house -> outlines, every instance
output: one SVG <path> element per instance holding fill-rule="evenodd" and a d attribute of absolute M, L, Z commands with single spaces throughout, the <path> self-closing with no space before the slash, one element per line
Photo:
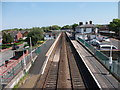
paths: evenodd
<path fill-rule="evenodd" d="M 2 45 L 2 38 L 0 36 L 0 45 Z"/>
<path fill-rule="evenodd" d="M 89 25 L 87 21 L 86 24 L 83 25 L 83 22 L 80 22 L 78 26 L 75 28 L 75 32 L 78 33 L 86 34 L 89 33 L 96 33 L 94 32 L 98 29 L 97 28 L 93 23 L 92 25 L 92 21 L 89 21 Z"/>
<path fill-rule="evenodd" d="M 20 31 L 23 36 L 24 37 L 28 36 L 26 35 L 31 31 L 27 31 L 24 30 Z"/>
<path fill-rule="evenodd" d="M 59 32 L 57 31 L 54 31 L 50 32 L 44 33 L 44 39 L 46 40 L 51 39 L 55 39 L 58 35 Z"/>
<path fill-rule="evenodd" d="M 23 36 L 22 40 L 23 39 L 24 41 L 27 37 L 27 34 L 31 31 L 27 31 L 24 30 L 20 31 Z"/>
<path fill-rule="evenodd" d="M 86 24 L 83 24 L 83 22 L 78 23 L 80 24 L 75 28 L 75 36 L 76 40 L 78 36 L 79 37 L 83 39 L 84 38 L 85 39 L 86 38 L 87 40 L 88 37 L 93 38 L 96 36 L 94 35 L 98 33 L 98 29 L 93 23 L 92 25 L 92 21 L 89 21 L 89 24 L 87 21 Z M 92 35 L 92 36 L 91 37 L 91 35 Z"/>
<path fill-rule="evenodd" d="M 18 41 L 19 39 L 23 38 L 23 36 L 21 32 L 19 31 L 11 31 L 9 32 L 12 37 L 14 38 L 14 41 Z"/>
<path fill-rule="evenodd" d="M 9 32 L 14 39 L 14 41 L 17 41 L 22 38 L 23 39 L 25 39 L 27 35 L 30 31 L 27 31 L 24 30 L 20 31 L 9 31 L 8 34 Z"/>

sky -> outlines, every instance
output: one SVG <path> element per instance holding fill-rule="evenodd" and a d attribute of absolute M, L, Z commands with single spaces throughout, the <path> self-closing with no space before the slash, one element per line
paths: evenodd
<path fill-rule="evenodd" d="M 43 26 L 57 25 L 62 26 L 69 24 L 70 25 L 75 23 L 84 22 L 92 20 L 94 24 L 107 24 L 115 18 L 118 18 L 118 3 L 116 2 L 2 2 L 2 4 L 0 4 L 0 7 L 2 7 L 2 11 L 0 9 L 0 12 L 2 12 L 2 25 L 0 28 L 3 30 L 4 29 L 21 28 L 42 27 Z"/>

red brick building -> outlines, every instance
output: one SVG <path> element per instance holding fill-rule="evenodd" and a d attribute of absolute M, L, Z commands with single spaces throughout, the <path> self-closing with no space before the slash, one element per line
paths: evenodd
<path fill-rule="evenodd" d="M 19 39 L 23 38 L 23 36 L 21 32 L 19 31 L 11 31 L 9 32 L 12 37 L 14 38 L 14 41 L 18 41 Z"/>
<path fill-rule="evenodd" d="M 23 36 L 20 31 L 16 34 L 16 40 L 18 40 L 22 38 L 23 38 Z"/>

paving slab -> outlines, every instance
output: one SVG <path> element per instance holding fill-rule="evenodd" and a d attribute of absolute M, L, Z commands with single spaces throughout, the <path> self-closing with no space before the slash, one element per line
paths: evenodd
<path fill-rule="evenodd" d="M 96 58 L 90 53 L 79 43 L 75 40 L 71 40 L 74 46 L 79 54 L 83 61 L 86 65 L 90 72 L 93 76 L 93 77 L 99 86 L 100 88 L 105 89 L 109 89 L 107 88 L 112 89 L 119 89 L 120 84 L 116 78 L 114 78 L 111 74 L 110 75 L 108 71 Z"/>

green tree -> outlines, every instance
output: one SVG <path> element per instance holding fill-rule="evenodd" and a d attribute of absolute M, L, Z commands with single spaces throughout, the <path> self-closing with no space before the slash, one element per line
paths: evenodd
<path fill-rule="evenodd" d="M 62 30 L 65 29 L 72 29 L 72 26 L 70 25 L 66 25 L 61 28 Z"/>
<path fill-rule="evenodd" d="M 10 33 L 7 34 L 8 42 L 9 43 L 10 43 L 14 41 L 14 39 L 10 34 Z"/>
<path fill-rule="evenodd" d="M 2 37 L 3 40 L 2 41 L 3 44 L 7 43 L 7 34 L 3 32 Z"/>
<path fill-rule="evenodd" d="M 3 44 L 10 43 L 14 41 L 13 37 L 12 37 L 9 32 L 7 35 L 4 31 L 2 38 L 3 38 L 3 42 L 2 40 Z"/>
<path fill-rule="evenodd" d="M 49 28 L 52 30 L 60 30 L 61 28 L 61 27 L 57 25 L 53 25 Z"/>
<path fill-rule="evenodd" d="M 72 28 L 75 32 L 75 28 L 79 25 L 75 23 L 75 24 L 72 25 Z"/>
<path fill-rule="evenodd" d="M 109 25 L 110 30 L 114 31 L 116 34 L 117 36 L 119 34 L 120 30 L 120 19 L 113 19 L 112 23 L 111 21 Z"/>
<path fill-rule="evenodd" d="M 42 30 L 45 32 L 51 31 L 49 30 L 51 29 L 50 26 L 46 26 L 48 27 L 41 27 L 41 31 Z"/>
<path fill-rule="evenodd" d="M 38 30 L 38 28 L 34 28 L 31 32 L 28 33 L 26 41 L 27 41 L 30 46 L 30 38 L 31 36 L 32 44 L 33 46 L 37 44 L 37 41 L 42 40 L 44 39 L 43 35 L 43 31 L 42 30 Z"/>

